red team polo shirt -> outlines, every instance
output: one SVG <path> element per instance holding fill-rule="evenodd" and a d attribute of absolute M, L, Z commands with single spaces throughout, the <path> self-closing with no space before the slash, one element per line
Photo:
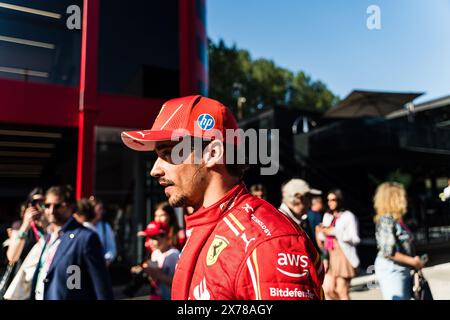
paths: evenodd
<path fill-rule="evenodd" d="M 172 299 L 181 300 L 194 299 L 198 300 L 221 299 L 243 300 L 278 299 L 314 300 L 323 299 L 322 285 L 324 274 L 320 256 L 308 236 L 295 223 L 267 202 L 251 195 L 243 184 L 238 184 L 216 203 L 207 208 L 202 208 L 186 218 L 188 239 L 178 263 L 172 285 Z"/>

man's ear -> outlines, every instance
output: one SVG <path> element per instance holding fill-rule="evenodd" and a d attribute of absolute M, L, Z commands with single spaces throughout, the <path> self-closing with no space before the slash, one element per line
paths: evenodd
<path fill-rule="evenodd" d="M 210 168 L 218 164 L 223 164 L 224 152 L 224 146 L 222 141 L 218 140 L 215 140 L 210 143 L 207 146 L 204 150 L 203 155 L 203 159 L 205 166 L 205 167 Z"/>

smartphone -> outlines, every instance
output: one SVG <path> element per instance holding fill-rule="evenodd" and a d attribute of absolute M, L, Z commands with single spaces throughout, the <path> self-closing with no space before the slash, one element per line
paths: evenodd
<path fill-rule="evenodd" d="M 43 207 L 43 200 L 41 199 L 35 199 L 31 201 L 31 206 L 36 207 L 38 209 L 42 209 Z"/>
<path fill-rule="evenodd" d="M 43 211 L 43 204 L 42 200 L 38 199 L 36 199 L 31 201 L 30 206 L 36 208 L 42 215 Z M 41 214 L 37 215 L 35 219 L 39 219 L 40 215 Z"/>

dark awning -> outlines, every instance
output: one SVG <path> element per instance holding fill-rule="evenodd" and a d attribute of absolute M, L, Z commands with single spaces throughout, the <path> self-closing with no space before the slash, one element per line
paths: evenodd
<path fill-rule="evenodd" d="M 332 117 L 351 118 L 367 116 L 374 116 L 383 117 L 394 111 L 402 109 L 405 104 L 412 101 L 424 93 L 418 93 L 380 92 L 370 91 L 354 90 L 343 100 L 325 113 L 325 117 Z"/>

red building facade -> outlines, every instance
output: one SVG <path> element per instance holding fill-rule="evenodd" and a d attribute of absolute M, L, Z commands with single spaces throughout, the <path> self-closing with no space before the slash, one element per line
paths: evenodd
<path fill-rule="evenodd" d="M 134 0 L 127 2 L 119 0 L 43 0 L 39 1 L 9 0 L 0 3 L 0 223 L 9 223 L 17 213 L 17 205 L 35 185 L 45 187 L 55 184 L 69 183 L 75 186 L 77 199 L 95 194 L 114 203 L 125 211 L 131 202 L 134 218 L 131 229 L 139 229 L 148 217 L 152 206 L 148 190 L 153 188 L 146 175 L 152 160 L 150 155 L 131 155 L 120 143 L 120 130 L 150 127 L 163 102 L 171 98 L 193 94 L 207 95 L 208 80 L 207 39 L 205 24 L 205 0 L 174 0 L 156 1 Z"/>
<path fill-rule="evenodd" d="M 82 20 L 79 77 L 78 85 L 68 86 L 50 83 L 42 83 L 24 80 L 4 79 L 0 71 L 0 123 L 78 128 L 78 138 L 76 180 L 76 197 L 89 196 L 94 192 L 95 127 L 102 126 L 124 128 L 141 128 L 150 126 L 164 99 L 157 97 L 140 97 L 103 92 L 99 91 L 99 44 L 101 12 L 101 5 L 107 5 L 108 1 L 92 0 L 82 0 Z M 178 12 L 172 12 L 179 22 L 179 95 L 186 95 L 200 92 L 204 94 L 207 86 L 207 64 L 199 59 L 199 55 L 206 54 L 207 39 L 204 21 L 198 13 L 204 11 L 205 1 L 185 0 L 178 2 Z M 17 7 L 2 9 L 13 13 L 28 14 L 22 10 L 33 9 L 21 6 L 14 1 L 8 2 Z M 158 42 L 153 42 L 154 48 L 158 50 Z M 64 12 L 61 12 L 61 19 L 65 19 Z M 123 22 L 130 23 L 128 19 Z"/>

